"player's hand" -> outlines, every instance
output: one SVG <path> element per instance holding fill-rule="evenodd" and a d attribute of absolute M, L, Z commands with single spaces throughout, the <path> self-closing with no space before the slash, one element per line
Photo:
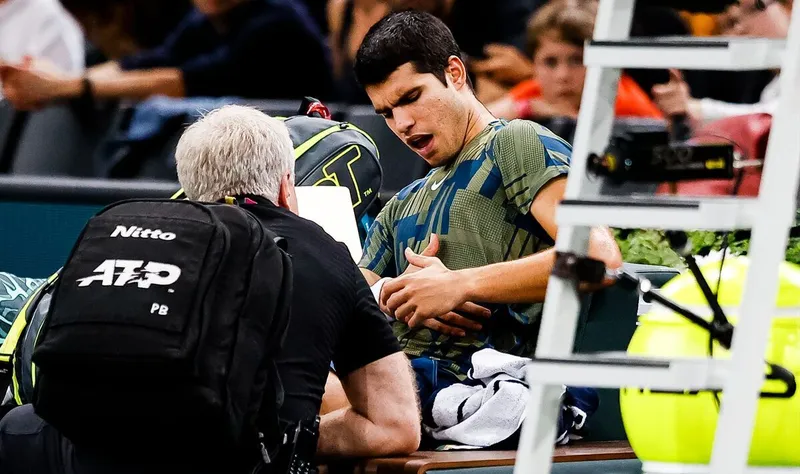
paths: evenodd
<path fill-rule="evenodd" d="M 434 257 L 439 252 L 439 240 L 437 234 L 431 234 L 428 244 L 421 254 L 421 255 Z M 389 308 L 385 306 L 383 297 L 381 297 L 378 302 L 381 310 L 387 315 L 394 316 L 394 313 Z M 410 275 L 422 269 L 410 263 L 409 264 L 406 269 L 401 275 Z M 385 290 L 382 289 L 381 296 Z"/>
<path fill-rule="evenodd" d="M 425 249 L 420 253 L 421 256 L 430 257 L 435 257 L 438 253 L 440 246 L 438 235 L 433 232 L 430 236 L 429 242 Z M 402 275 L 409 275 L 419 271 L 421 267 L 414 265 L 410 260 L 406 269 Z"/>
<path fill-rule="evenodd" d="M 425 324 L 427 320 L 444 321 L 467 325 L 469 329 L 477 329 L 480 323 L 470 320 L 457 312 L 461 310 L 479 318 L 488 318 L 491 314 L 489 310 L 466 301 L 466 285 L 462 284 L 460 274 L 447 269 L 437 257 L 419 255 L 406 248 L 406 257 L 409 263 L 419 268 L 415 273 L 402 276 L 386 283 L 381 292 L 381 303 L 399 320 L 407 322 L 410 327 L 427 326 L 440 326 L 434 323 Z"/>
<path fill-rule="evenodd" d="M 481 319 L 488 319 L 491 315 L 491 311 L 487 308 L 473 303 L 467 302 L 455 310 L 438 317 L 423 320 L 421 325 L 428 328 L 441 333 L 453 336 L 463 337 L 469 332 L 475 332 L 480 331 L 483 327 L 483 323 L 480 322 Z M 419 322 L 406 319 L 405 321 L 412 329 L 419 326 Z"/>

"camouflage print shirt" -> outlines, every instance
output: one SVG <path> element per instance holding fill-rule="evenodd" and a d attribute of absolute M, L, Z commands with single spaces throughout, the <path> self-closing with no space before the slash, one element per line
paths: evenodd
<path fill-rule="evenodd" d="M 427 176 L 408 185 L 386 204 L 368 233 L 360 266 L 384 277 L 398 276 L 408 265 L 403 253 L 407 246 L 420 253 L 427 245 L 432 232 L 440 236 L 439 259 L 452 270 L 476 267 L 521 258 L 551 247 L 553 241 L 530 214 L 531 203 L 540 189 L 551 180 L 568 173 L 571 148 L 568 143 L 545 128 L 531 121 L 516 120 L 509 122 L 497 119 L 467 144 L 452 164 L 431 170 Z M 531 355 L 536 344 L 542 304 L 527 305 L 494 305 L 492 316 L 481 332 L 463 337 L 451 337 L 426 328 L 410 329 L 405 323 L 394 321 L 393 329 L 407 355 L 414 357 L 424 356 L 442 361 L 444 368 L 462 378 L 467 374 L 471 353 L 487 346 L 518 355 Z"/>
<path fill-rule="evenodd" d="M 18 313 L 28 298 L 45 280 L 19 277 L 8 273 L 0 272 L 0 344 L 4 341 Z"/>

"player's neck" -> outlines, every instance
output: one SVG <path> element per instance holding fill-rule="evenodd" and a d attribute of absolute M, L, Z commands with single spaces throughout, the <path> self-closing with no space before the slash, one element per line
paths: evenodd
<path fill-rule="evenodd" d="M 465 145 L 470 142 L 476 137 L 492 122 L 497 119 L 479 102 L 475 106 L 470 108 L 467 130 L 464 143 Z"/>

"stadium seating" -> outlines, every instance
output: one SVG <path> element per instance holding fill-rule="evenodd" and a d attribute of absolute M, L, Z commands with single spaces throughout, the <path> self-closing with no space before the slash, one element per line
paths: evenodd
<path fill-rule="evenodd" d="M 113 105 L 105 105 L 95 108 L 88 108 L 72 103 L 64 103 L 47 107 L 41 110 L 29 113 L 27 120 L 19 136 L 16 148 L 11 159 L 10 170 L 12 174 L 44 176 L 74 176 L 89 177 L 95 174 L 95 157 L 99 144 L 108 131 L 111 118 L 117 110 Z"/>

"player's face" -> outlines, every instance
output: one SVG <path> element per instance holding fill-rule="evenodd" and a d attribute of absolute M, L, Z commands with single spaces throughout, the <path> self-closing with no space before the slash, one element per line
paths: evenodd
<path fill-rule="evenodd" d="M 559 41 L 552 35 L 544 35 L 540 42 L 534 57 L 534 74 L 541 87 L 542 99 L 548 103 L 557 104 L 567 103 L 573 106 L 579 106 L 581 98 L 585 76 L 585 67 L 583 63 L 583 52 L 581 48 L 565 42 Z"/>
<path fill-rule="evenodd" d="M 457 156 L 463 146 L 466 132 L 468 110 L 461 99 L 457 87 L 452 84 L 450 76 L 447 76 L 448 85 L 443 84 L 434 74 L 419 74 L 411 63 L 407 63 L 395 70 L 383 83 L 366 87 L 367 92 L 377 113 L 383 115 L 387 124 L 401 140 L 433 167 L 445 165 Z"/>

